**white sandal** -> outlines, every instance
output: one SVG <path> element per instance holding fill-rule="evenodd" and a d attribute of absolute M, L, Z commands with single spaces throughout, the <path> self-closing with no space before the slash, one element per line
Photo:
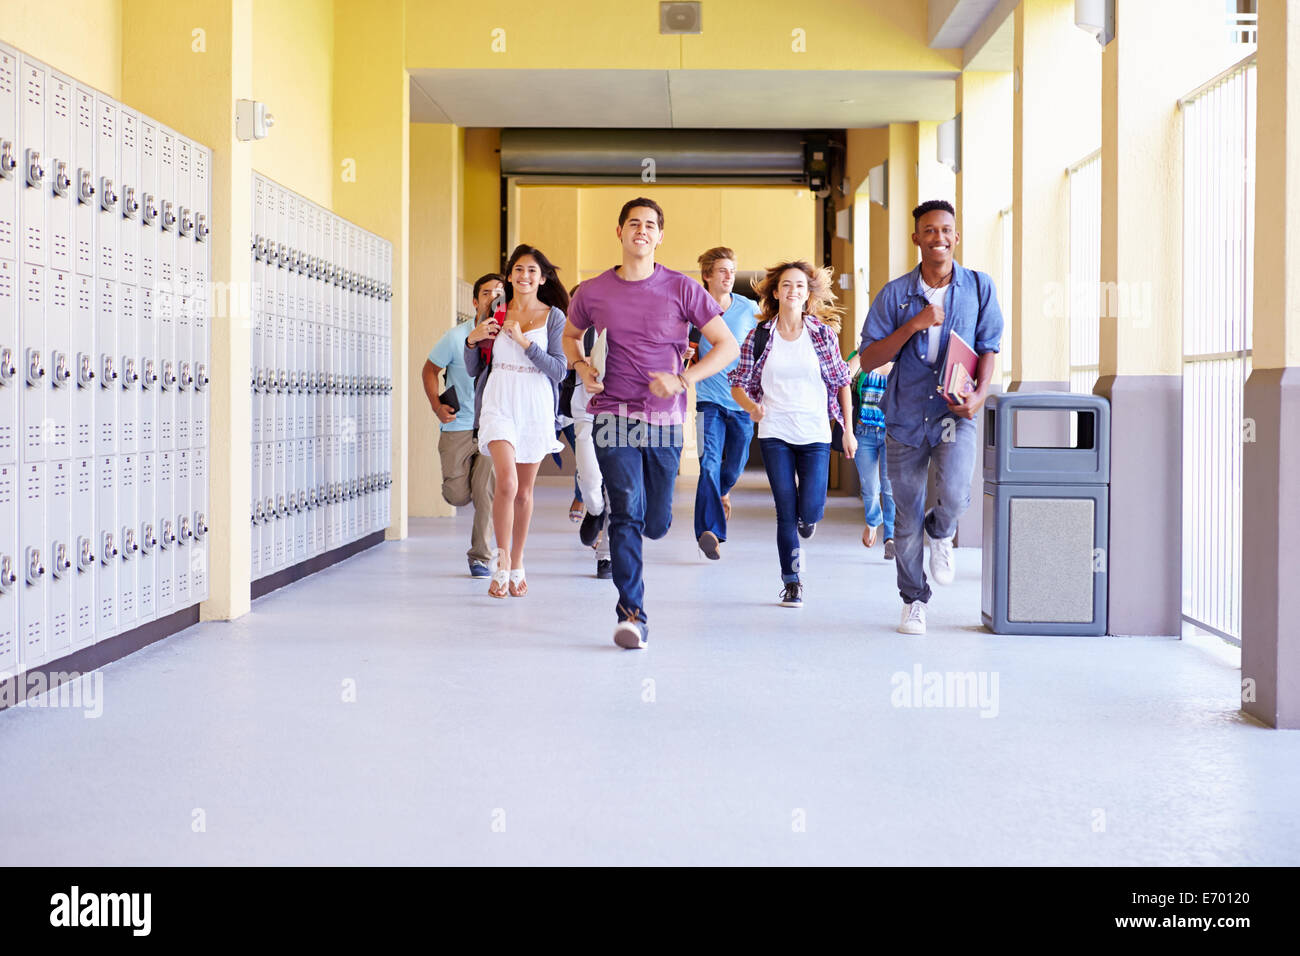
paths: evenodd
<path fill-rule="evenodd" d="M 502 549 L 496 549 L 491 562 L 492 573 L 488 591 L 489 596 L 496 598 L 503 599 L 507 597 L 509 593 L 508 588 L 511 572 L 502 566 L 507 553 Z"/>
<path fill-rule="evenodd" d="M 526 595 L 528 590 L 523 566 L 509 570 L 509 592 L 511 596 L 518 597 L 522 597 Z"/>

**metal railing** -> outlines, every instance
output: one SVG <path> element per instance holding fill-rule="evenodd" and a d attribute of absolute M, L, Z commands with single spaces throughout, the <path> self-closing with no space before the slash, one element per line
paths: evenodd
<path fill-rule="evenodd" d="M 475 317 L 475 309 L 472 292 L 473 284 L 462 279 L 457 279 L 457 321 L 464 321 Z"/>
<path fill-rule="evenodd" d="M 1101 196 L 1101 174 L 1100 149 L 1067 168 L 1070 209 L 1069 232 L 1069 282 L 1070 384 L 1072 392 L 1092 393 L 1099 374 Z"/>
<path fill-rule="evenodd" d="M 1242 579 L 1242 483 L 1244 384 L 1250 372 L 1255 180 L 1256 59 L 1251 55 L 1179 101 L 1183 123 L 1183 533 L 1183 620 L 1234 642 L 1240 643 Z"/>

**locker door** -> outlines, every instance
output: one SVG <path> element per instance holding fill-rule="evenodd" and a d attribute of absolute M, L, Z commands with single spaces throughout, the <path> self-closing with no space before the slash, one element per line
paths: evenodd
<path fill-rule="evenodd" d="M 192 145 L 192 200 L 196 209 L 192 253 L 192 268 L 194 280 L 191 315 L 191 330 L 194 389 L 191 399 L 191 443 L 194 448 L 206 447 L 208 443 L 210 404 L 209 386 L 211 365 L 210 350 L 210 324 L 212 301 L 210 289 L 210 183 L 209 172 L 211 159 L 209 151 L 197 145 Z M 226 316 L 233 318 L 243 307 L 236 304 L 236 296 L 233 292 L 227 297 Z"/>
<path fill-rule="evenodd" d="M 324 437 L 317 437 L 314 441 L 312 452 L 314 457 L 313 462 L 314 487 L 316 494 L 316 503 L 314 511 L 314 554 L 320 554 L 327 550 L 327 521 L 326 482 L 324 464 Z"/>
<path fill-rule="evenodd" d="M 157 528 L 158 546 L 155 552 L 156 582 L 155 600 L 158 617 L 163 617 L 175 610 L 174 568 L 177 551 L 176 526 L 176 513 L 173 507 L 174 471 L 175 451 L 160 450 L 157 455 L 158 466 L 154 488 L 155 500 L 153 513 Z"/>
<path fill-rule="evenodd" d="M 289 253 L 289 234 L 290 198 L 286 190 L 277 190 L 276 209 L 276 225 L 278 261 L 275 276 L 276 302 L 275 325 L 275 355 L 273 367 L 276 375 L 276 388 L 274 394 L 274 441 L 281 442 L 285 441 L 288 401 L 287 391 L 289 298 L 288 273 L 285 266 Z"/>
<path fill-rule="evenodd" d="M 68 460 L 72 453 L 69 438 L 70 426 L 73 420 L 73 405 L 75 386 L 75 354 L 72 344 L 71 324 L 72 274 L 64 270 L 49 269 L 46 274 L 45 345 L 48 387 L 46 391 L 46 415 L 48 420 L 43 429 L 46 443 L 46 457 L 50 460 Z"/>
<path fill-rule="evenodd" d="M 94 515 L 96 493 L 95 482 L 95 461 L 91 458 L 78 458 L 73 461 L 74 492 L 71 503 L 72 516 L 70 537 L 72 568 L 70 572 L 73 604 L 72 643 L 75 648 L 94 643 L 96 631 L 96 581 L 98 563 L 97 526 Z"/>
<path fill-rule="evenodd" d="M 263 296 L 263 258 L 266 246 L 265 220 L 266 182 L 254 173 L 252 195 L 252 216 L 253 228 L 251 239 L 253 253 L 251 271 L 252 289 L 251 300 L 252 316 L 250 359 L 250 375 L 252 415 L 251 441 L 256 445 L 262 440 L 261 432 L 263 367 L 262 358 L 264 317 Z M 255 481 L 253 498 L 254 512 L 258 501 Z M 257 546 L 256 541 L 253 546 L 256 553 Z"/>
<path fill-rule="evenodd" d="M 118 201 L 121 180 L 118 171 L 118 143 L 119 107 L 115 102 L 101 95 L 95 98 L 96 123 L 95 128 L 94 167 L 97 178 L 96 247 L 96 276 L 102 280 L 116 281 L 118 277 L 118 253 L 119 229 L 117 220 L 119 213 Z"/>
<path fill-rule="evenodd" d="M 22 571 L 19 544 L 18 513 L 19 467 L 16 463 L 0 464 L 0 673 L 16 673 L 18 669 L 18 646 L 19 606 L 22 590 L 20 586 Z"/>
<path fill-rule="evenodd" d="M 19 121 L 20 142 L 17 150 L 18 168 L 15 173 L 20 192 L 18 218 L 21 231 L 22 261 L 42 268 L 47 265 L 46 249 L 45 170 L 48 161 L 45 140 L 45 90 L 47 69 L 43 65 L 24 57 L 20 60 Z"/>
<path fill-rule="evenodd" d="M 308 517 L 304 502 L 306 487 L 306 439 L 297 439 L 292 442 L 294 453 L 294 462 L 292 488 L 292 508 L 294 535 L 294 563 L 305 560 L 308 555 L 308 546 L 307 535 Z"/>
<path fill-rule="evenodd" d="M 19 348 L 18 302 L 19 286 L 16 264 L 13 259 L 0 259 L 0 465 L 17 463 L 19 455 L 20 429 L 20 395 L 22 380 L 19 376 L 20 353 Z M 3 180 L 0 180 L 0 192 L 3 192 Z"/>
<path fill-rule="evenodd" d="M 190 573 L 191 551 L 193 543 L 193 528 L 190 501 L 191 467 L 191 451 L 187 449 L 178 449 L 175 455 L 175 479 L 172 486 L 173 500 L 172 504 L 175 515 L 176 547 L 173 574 L 176 608 L 186 608 L 192 603 L 190 599 L 191 585 Z"/>
<path fill-rule="evenodd" d="M 46 199 L 47 209 L 48 267 L 69 273 L 74 267 L 72 207 L 74 202 L 73 179 L 75 172 L 73 110 L 74 84 L 67 78 L 51 72 L 46 81 L 46 147 L 48 158 L 43 164 L 49 188 Z"/>
<path fill-rule="evenodd" d="M 17 381 L 21 382 L 22 456 L 24 461 L 43 461 L 46 457 L 46 404 L 47 392 L 44 344 L 45 336 L 45 270 L 43 266 L 23 262 L 22 267 L 22 293 L 20 301 L 20 360 Z"/>
<path fill-rule="evenodd" d="M 177 134 L 175 138 L 176 162 L 174 188 L 178 219 L 175 240 L 175 269 L 174 352 L 178 382 L 175 394 L 175 414 L 174 423 L 177 450 L 191 447 L 190 432 L 192 423 L 193 349 L 192 337 L 193 281 L 192 263 L 194 214 L 191 198 L 192 154 L 190 142 Z"/>
<path fill-rule="evenodd" d="M 155 300 L 159 384 L 157 425 L 159 451 L 176 449 L 175 425 L 178 372 L 175 348 L 175 254 L 177 215 L 174 195 L 175 173 L 175 137 L 168 129 L 158 127 L 157 179 L 159 214 L 156 234 L 156 266 L 159 278 Z"/>
<path fill-rule="evenodd" d="M 96 525 L 95 550 L 98 560 L 96 575 L 96 642 L 118 633 L 117 616 L 117 585 L 120 556 L 117 523 L 117 457 L 112 455 L 100 455 L 95 459 L 96 503 L 95 511 Z"/>
<path fill-rule="evenodd" d="M 99 359 L 96 372 L 99 384 L 95 400 L 96 458 L 117 453 L 119 393 L 122 387 L 118 365 L 116 297 L 116 282 L 101 278 L 97 280 L 97 312 L 95 325 L 96 349 Z"/>
<path fill-rule="evenodd" d="M 118 308 L 118 344 L 120 386 L 118 390 L 118 450 L 120 454 L 135 454 L 139 451 L 138 428 L 140 385 L 138 318 L 138 287 L 121 281 L 117 286 L 119 295 Z"/>
<path fill-rule="evenodd" d="M 142 287 L 150 287 L 157 277 L 156 264 L 159 209 L 158 175 L 157 170 L 158 126 L 146 117 L 141 116 L 139 124 L 139 199 L 140 207 L 138 212 L 139 230 L 139 276 Z"/>
<path fill-rule="evenodd" d="M 96 441 L 96 415 L 98 400 L 100 367 L 94 313 L 95 279 L 75 271 L 70 277 L 70 355 L 72 362 L 72 377 L 68 382 L 69 398 L 72 407 L 71 424 L 71 453 L 78 458 L 94 459 Z"/>
<path fill-rule="evenodd" d="M 122 106 L 119 111 L 118 173 L 120 178 L 119 221 L 119 281 L 135 285 L 140 283 L 140 213 L 141 209 L 140 182 L 140 118 L 135 112 Z"/>
<path fill-rule="evenodd" d="M 262 576 L 261 541 L 262 513 L 260 509 L 262 499 L 261 490 L 261 464 L 262 442 L 254 441 L 251 446 L 250 519 L 251 530 L 250 535 L 251 560 L 250 569 L 250 579 L 256 581 Z"/>
<path fill-rule="evenodd" d="M 20 186 L 21 146 L 18 127 L 18 57 L 16 52 L 0 44 L 0 261 L 16 261 L 18 257 L 18 193 Z M 0 342 L 0 348 L 6 343 Z"/>
<path fill-rule="evenodd" d="M 137 614 L 139 623 L 144 624 L 156 618 L 157 614 L 155 598 L 156 590 L 157 562 L 156 556 L 158 550 L 155 495 L 157 456 L 153 453 L 142 453 L 139 457 L 139 492 L 137 500 L 137 534 L 138 554 L 136 559 L 137 587 Z"/>
<path fill-rule="evenodd" d="M 21 497 L 19 507 L 20 565 L 17 585 L 20 596 L 20 627 L 19 670 L 47 660 L 47 614 L 45 522 L 46 498 L 46 465 L 41 462 L 24 462 L 21 468 Z"/>
<path fill-rule="evenodd" d="M 261 494 L 261 515 L 263 523 L 261 534 L 262 548 L 261 568 L 264 575 L 270 573 L 278 568 L 275 557 L 275 515 L 276 501 L 275 466 L 274 459 L 276 443 L 264 440 L 261 453 L 262 473 L 260 482 Z"/>
<path fill-rule="evenodd" d="M 316 486 L 315 465 L 315 438 L 309 437 L 302 441 L 304 463 L 300 494 L 303 507 L 304 531 L 304 545 L 307 558 L 317 555 L 316 542 L 316 518 L 317 504 L 315 490 Z"/>
<path fill-rule="evenodd" d="M 96 274 L 96 255 L 97 243 L 95 232 L 99 188 L 95 180 L 96 115 L 94 91 L 74 83 L 73 161 L 69 164 L 71 183 L 75 271 L 80 275 L 94 278 Z"/>
<path fill-rule="evenodd" d="M 192 539 L 190 546 L 190 603 L 198 603 L 208 598 L 209 563 L 208 508 L 208 465 L 207 450 L 196 448 L 191 451 L 191 470 L 190 503 Z"/>
<path fill-rule="evenodd" d="M 139 491 L 138 478 L 139 459 L 137 454 L 118 455 L 118 510 L 116 523 L 118 546 L 120 552 L 118 572 L 118 627 L 123 633 L 137 624 L 138 561 L 139 551 L 138 524 Z"/>
<path fill-rule="evenodd" d="M 49 484 L 47 490 L 45 557 L 49 631 L 47 653 L 50 660 L 64 656 L 71 650 L 74 627 L 74 607 L 73 578 L 75 574 L 75 540 L 72 533 L 73 510 L 72 499 L 74 464 L 70 459 L 46 463 Z"/>
<path fill-rule="evenodd" d="M 154 290 L 147 285 L 139 288 L 138 319 L 135 326 L 138 338 L 135 353 L 138 357 L 139 390 L 137 395 L 138 447 L 143 454 L 157 450 L 157 436 L 156 423 L 160 380 L 157 359 L 157 334 L 156 303 Z"/>
<path fill-rule="evenodd" d="M 274 490 L 273 515 L 274 550 L 273 555 L 274 567 L 278 569 L 286 566 L 292 553 L 291 546 L 286 550 L 287 521 L 286 516 L 286 442 L 277 440 L 274 444 L 274 459 L 272 485 Z"/>

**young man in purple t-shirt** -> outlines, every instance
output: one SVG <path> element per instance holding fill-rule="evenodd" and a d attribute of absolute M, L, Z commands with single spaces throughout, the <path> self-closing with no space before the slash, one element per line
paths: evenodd
<path fill-rule="evenodd" d="M 672 495 L 683 443 L 682 427 L 686 410 L 685 393 L 689 384 L 719 372 L 739 356 L 739 348 L 716 303 L 697 281 L 654 262 L 655 251 L 663 240 L 663 211 L 652 199 L 636 198 L 623 205 L 616 233 L 622 245 L 622 265 L 583 282 L 571 303 L 564 338 L 565 353 L 591 396 L 587 410 L 592 414 L 596 453 L 611 502 L 608 533 L 614 581 L 618 590 L 614 643 L 628 650 L 647 646 L 648 626 L 644 606 L 642 538 L 662 539 L 671 524 Z M 603 380 L 581 353 L 581 336 L 591 327 L 606 334 L 607 350 Z M 692 324 L 712 348 L 698 363 L 683 371 L 683 357 Z"/>

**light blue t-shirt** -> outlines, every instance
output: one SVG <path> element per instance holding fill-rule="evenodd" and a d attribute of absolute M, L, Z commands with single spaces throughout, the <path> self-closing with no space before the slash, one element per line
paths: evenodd
<path fill-rule="evenodd" d="M 720 372 L 696 383 L 696 401 L 714 403 L 732 411 L 741 412 L 741 408 L 732 397 L 728 374 L 738 363 L 738 358 Z M 731 304 L 722 317 L 738 343 L 742 343 L 751 331 L 756 327 L 758 304 L 753 300 L 733 292 Z M 699 357 L 703 358 L 712 347 L 706 339 L 702 338 L 697 347 Z"/>
<path fill-rule="evenodd" d="M 454 388 L 461 407 L 451 423 L 441 424 L 441 430 L 451 432 L 472 430 L 475 412 L 475 394 L 474 383 L 467 371 L 464 358 L 464 350 L 468 335 L 473 326 L 472 322 L 466 321 L 458 324 L 450 330 L 434 345 L 427 358 L 430 362 L 445 369 L 447 382 Z"/>

